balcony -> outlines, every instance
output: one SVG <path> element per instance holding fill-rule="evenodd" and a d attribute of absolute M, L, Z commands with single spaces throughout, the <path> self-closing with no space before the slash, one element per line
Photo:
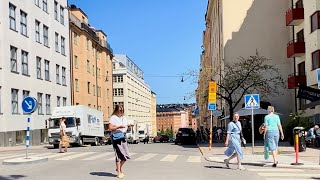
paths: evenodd
<path fill-rule="evenodd" d="M 106 43 L 106 47 L 113 55 L 113 49 L 112 49 L 110 44 L 108 43 Z"/>
<path fill-rule="evenodd" d="M 303 41 L 292 40 L 294 41 L 290 41 L 287 45 L 287 56 L 288 58 L 299 57 L 303 56 L 305 53 L 305 42 Z"/>
<path fill-rule="evenodd" d="M 81 23 L 81 28 L 85 30 L 91 35 L 94 40 L 99 41 L 99 39 L 96 34 L 97 33 L 86 24 L 85 23 Z"/>
<path fill-rule="evenodd" d="M 288 77 L 288 89 L 293 89 L 298 87 L 298 85 L 306 85 L 306 75 L 303 73 L 297 73 L 296 75 L 292 74 L 291 73 Z"/>
<path fill-rule="evenodd" d="M 286 25 L 289 26 L 296 26 L 301 24 L 304 20 L 304 8 L 298 7 L 300 8 L 296 7 L 291 7 L 286 13 Z"/>

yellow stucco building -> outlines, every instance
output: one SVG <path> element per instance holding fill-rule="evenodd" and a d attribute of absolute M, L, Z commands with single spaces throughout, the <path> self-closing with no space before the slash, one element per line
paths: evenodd
<path fill-rule="evenodd" d="M 104 124 L 108 124 L 109 118 L 112 113 L 113 109 L 112 84 L 112 64 L 113 52 L 107 40 L 107 35 L 101 30 L 96 30 L 88 24 L 88 16 L 79 8 L 71 4 L 69 13 L 70 19 L 70 46 L 71 68 L 71 82 L 72 86 L 71 93 L 71 101 L 72 105 L 85 105 L 103 112 L 104 120 Z"/>
<path fill-rule="evenodd" d="M 152 135 L 154 138 L 157 134 L 157 122 L 156 107 L 156 94 L 153 92 L 151 92 L 151 111 L 152 127 Z"/>

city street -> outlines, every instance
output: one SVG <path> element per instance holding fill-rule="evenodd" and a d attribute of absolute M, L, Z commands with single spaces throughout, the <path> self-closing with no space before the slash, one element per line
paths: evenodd
<path fill-rule="evenodd" d="M 286 179 L 302 178 L 309 179 L 317 178 L 319 173 L 315 171 L 311 171 L 284 169 L 266 168 L 250 166 L 244 166 L 248 169 L 244 171 L 235 170 L 236 166 L 232 164 L 231 169 L 226 169 L 223 164 L 217 164 L 205 161 L 202 157 L 197 146 L 181 146 L 170 143 L 159 143 L 155 144 L 140 144 L 130 145 L 130 149 L 132 153 L 132 160 L 128 161 L 124 168 L 125 178 L 130 180 L 147 179 L 159 180 L 171 178 L 192 180 L 195 179 L 210 179 L 215 178 L 232 179 L 236 178 L 249 180 L 266 179 L 272 180 L 281 178 Z M 58 149 L 51 149 L 43 148 L 30 151 L 35 156 L 47 156 L 50 161 L 42 163 L 29 165 L 1 165 L 0 172 L 0 180 L 23 179 L 46 179 L 50 180 L 57 179 L 116 179 L 116 177 L 112 145 L 92 147 L 91 146 L 70 148 L 68 153 L 58 153 Z M 11 152 L 1 152 L 0 161 L 24 155 L 24 151 L 13 151 Z"/>

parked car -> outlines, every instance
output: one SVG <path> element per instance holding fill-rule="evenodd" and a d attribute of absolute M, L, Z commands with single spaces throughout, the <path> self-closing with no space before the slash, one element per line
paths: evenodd
<path fill-rule="evenodd" d="M 196 144 L 196 134 L 192 128 L 179 128 L 177 133 L 176 136 L 175 144 L 181 143 L 182 144 Z"/>
<path fill-rule="evenodd" d="M 158 142 L 162 142 L 160 143 L 164 142 L 168 142 L 169 140 L 169 136 L 165 135 L 161 135 L 154 137 L 153 141 L 154 143 Z"/>

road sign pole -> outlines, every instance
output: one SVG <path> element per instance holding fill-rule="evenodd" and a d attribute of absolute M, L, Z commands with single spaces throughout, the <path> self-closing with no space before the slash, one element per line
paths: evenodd
<path fill-rule="evenodd" d="M 253 110 L 253 106 L 251 109 L 251 120 L 252 124 L 251 122 L 252 126 L 252 153 L 254 156 L 254 121 Z"/>
<path fill-rule="evenodd" d="M 27 119 L 27 129 L 26 136 L 27 134 L 26 139 L 26 159 L 30 159 L 28 157 L 29 150 L 30 140 L 30 115 Z"/>
<path fill-rule="evenodd" d="M 210 128 L 210 134 L 209 147 L 209 151 L 211 151 L 212 145 L 212 128 L 213 116 L 213 112 L 211 109 L 210 113 L 211 112 Z"/>

